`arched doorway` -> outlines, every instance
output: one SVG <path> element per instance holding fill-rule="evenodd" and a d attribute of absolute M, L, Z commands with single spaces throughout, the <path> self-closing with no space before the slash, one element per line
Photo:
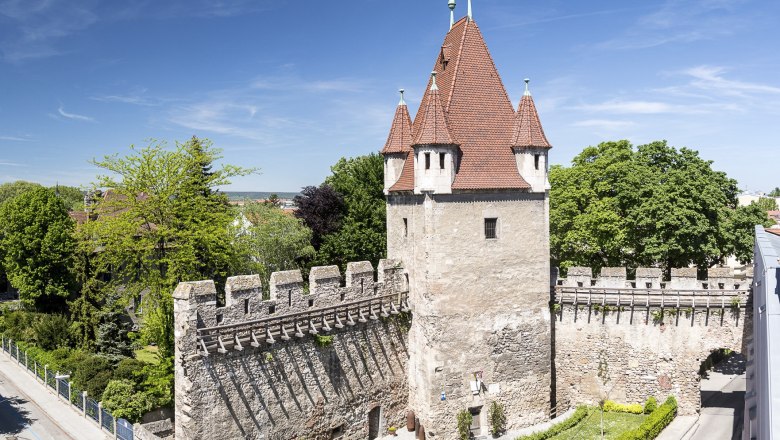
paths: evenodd
<path fill-rule="evenodd" d="M 373 440 L 378 438 L 380 433 L 381 409 L 380 406 L 376 406 L 370 410 L 368 414 L 368 420 L 369 432 L 368 439 Z"/>
<path fill-rule="evenodd" d="M 695 440 L 702 440 L 725 439 L 738 440 L 742 438 L 742 430 L 744 414 L 745 386 L 745 374 L 746 360 L 742 354 L 728 349 L 718 349 L 712 351 L 707 358 L 702 361 L 699 369 L 701 409 L 695 433 L 690 439 Z"/>

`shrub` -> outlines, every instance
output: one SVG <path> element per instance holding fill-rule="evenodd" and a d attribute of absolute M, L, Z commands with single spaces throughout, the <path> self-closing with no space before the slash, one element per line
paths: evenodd
<path fill-rule="evenodd" d="M 10 338 L 16 341 L 32 341 L 34 338 L 33 324 L 35 320 L 36 314 L 34 313 L 23 311 L 12 311 L 3 314 L 2 319 L 0 319 L 0 328 L 6 338 Z"/>
<path fill-rule="evenodd" d="M 73 372 L 71 379 L 77 387 L 87 392 L 90 397 L 95 398 L 99 398 L 103 393 L 108 383 L 112 377 L 112 367 L 109 361 L 105 358 L 101 356 L 81 352 L 77 352 L 71 360 L 70 365 Z"/>
<path fill-rule="evenodd" d="M 667 400 L 648 416 L 638 428 L 630 431 L 626 431 L 618 437 L 618 440 L 644 440 L 656 438 L 665 427 L 669 425 L 676 415 L 677 411 L 677 403 L 674 397 L 670 396 Z"/>
<path fill-rule="evenodd" d="M 656 400 L 654 396 L 649 396 L 644 405 L 644 414 L 650 414 L 656 410 L 658 405 Z"/>
<path fill-rule="evenodd" d="M 506 417 L 503 404 L 493 400 L 490 407 L 488 412 L 488 416 L 491 427 L 491 434 L 496 435 L 502 434 L 506 428 Z"/>
<path fill-rule="evenodd" d="M 588 412 L 587 407 L 581 404 L 570 417 L 562 422 L 554 425 L 545 431 L 519 437 L 515 440 L 545 440 L 555 436 L 564 431 L 573 427 L 578 424 L 581 420 L 587 416 Z"/>
<path fill-rule="evenodd" d="M 41 314 L 34 320 L 32 331 L 32 340 L 39 346 L 45 350 L 52 350 L 57 348 L 69 346 L 71 342 L 70 327 L 70 323 L 69 319 L 62 315 L 54 314 Z"/>
<path fill-rule="evenodd" d="M 141 383 L 145 378 L 145 368 L 148 364 L 142 361 L 132 358 L 124 358 L 118 362 L 114 370 L 113 375 L 114 380 L 126 379 L 134 383 Z"/>
<path fill-rule="evenodd" d="M 124 418 L 131 422 L 136 422 L 147 412 L 151 410 L 153 402 L 147 394 L 143 392 L 137 392 L 133 383 L 129 380 L 122 379 L 109 381 L 102 396 L 102 402 L 104 407 L 111 412 L 114 417 L 119 417 Z"/>
<path fill-rule="evenodd" d="M 603 410 L 606 412 L 618 412 L 636 414 L 643 414 L 643 408 L 641 404 L 620 404 L 610 400 L 604 402 Z"/>
<path fill-rule="evenodd" d="M 460 440 L 468 440 L 471 434 L 470 429 L 471 425 L 473 421 L 473 417 L 470 412 L 466 410 L 462 410 L 457 416 L 457 426 Z"/>

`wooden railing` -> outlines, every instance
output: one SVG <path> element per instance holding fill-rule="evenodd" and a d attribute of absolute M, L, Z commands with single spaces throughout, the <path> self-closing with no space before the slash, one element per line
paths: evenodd
<path fill-rule="evenodd" d="M 564 305 L 587 305 L 639 307 L 657 307 L 664 308 L 668 307 L 681 308 L 713 308 L 742 307 L 747 297 L 748 289 L 727 290 L 689 289 L 640 289 L 587 287 L 554 286 L 554 303 Z"/>
<path fill-rule="evenodd" d="M 401 292 L 357 300 L 332 306 L 237 323 L 197 329 L 197 341 L 199 350 L 204 357 L 212 353 L 226 353 L 230 350 L 242 351 L 246 347 L 260 348 L 262 346 L 269 347 L 278 342 L 297 338 L 301 339 L 309 335 L 327 334 L 335 329 L 354 326 L 409 311 L 408 302 L 408 292 Z"/>

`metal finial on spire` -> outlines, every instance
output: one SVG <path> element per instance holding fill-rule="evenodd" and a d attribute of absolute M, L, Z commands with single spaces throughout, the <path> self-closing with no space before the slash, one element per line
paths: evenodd
<path fill-rule="evenodd" d="M 438 87 L 436 81 L 436 77 L 437 73 L 438 72 L 434 71 L 431 73 L 432 79 L 432 84 L 430 90 L 433 91 L 437 91 L 438 89 Z"/>
<path fill-rule="evenodd" d="M 472 9 L 472 5 L 471 0 L 468 0 L 468 7 L 467 14 L 469 21 L 471 21 L 473 20 Z"/>
<path fill-rule="evenodd" d="M 405 90 L 403 89 L 399 89 L 400 96 L 400 100 L 399 105 L 400 106 L 406 105 L 404 98 L 404 94 Z"/>
<path fill-rule="evenodd" d="M 454 25 L 454 21 L 455 23 L 454 16 L 454 10 L 456 6 L 456 1 L 454 0 L 449 0 L 448 6 L 450 10 L 450 30 Z"/>
<path fill-rule="evenodd" d="M 525 84 L 525 89 L 524 96 L 531 96 L 531 94 L 529 90 L 529 84 L 530 80 L 529 78 L 525 78 L 524 80 Z"/>

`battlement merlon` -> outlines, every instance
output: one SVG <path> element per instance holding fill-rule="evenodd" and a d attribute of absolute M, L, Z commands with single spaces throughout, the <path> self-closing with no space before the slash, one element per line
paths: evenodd
<path fill-rule="evenodd" d="M 752 276 L 752 270 L 748 270 L 745 275 L 748 281 L 741 279 L 735 275 L 734 269 L 728 267 L 708 268 L 708 279 L 698 280 L 696 267 L 678 268 L 672 268 L 670 280 L 664 281 L 661 268 L 636 268 L 634 279 L 628 279 L 626 267 L 603 267 L 598 276 L 594 277 L 592 268 L 586 267 L 570 267 L 566 278 L 552 277 L 553 283 L 560 286 L 573 287 L 659 289 L 663 288 L 675 290 L 735 290 L 747 288 L 750 284 L 749 280 Z"/>
<path fill-rule="evenodd" d="M 228 277 L 225 287 L 225 307 L 216 307 L 216 289 L 213 281 L 184 282 L 179 284 L 174 293 L 176 315 L 185 313 L 190 321 L 197 320 L 197 328 L 211 327 L 244 322 L 290 314 L 299 313 L 361 300 L 401 293 L 406 291 L 402 264 L 396 260 L 380 260 L 376 281 L 374 269 L 369 261 L 348 263 L 345 278 L 345 286 L 341 285 L 341 274 L 337 266 L 320 266 L 311 268 L 309 279 L 309 293 L 305 292 L 303 278 L 299 269 L 272 273 L 269 282 L 270 299 L 263 300 L 263 286 L 259 275 L 248 275 Z"/>

